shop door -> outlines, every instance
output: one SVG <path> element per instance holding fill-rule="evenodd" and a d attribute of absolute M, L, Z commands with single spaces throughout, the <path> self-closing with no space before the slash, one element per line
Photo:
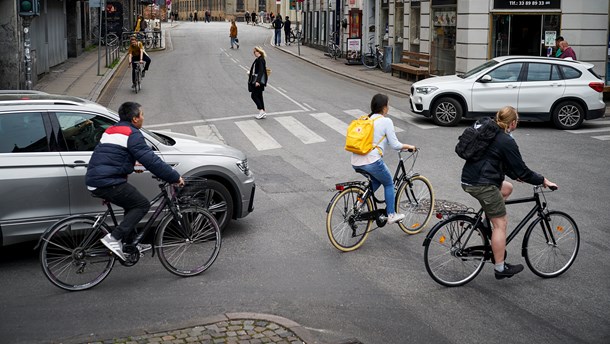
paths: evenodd
<path fill-rule="evenodd" d="M 554 37 L 558 35 L 560 28 L 559 15 L 519 14 L 512 15 L 502 14 L 493 16 L 492 41 L 492 57 L 511 55 L 540 56 L 546 56 L 547 48 L 544 43 L 546 37 L 550 35 Z"/>

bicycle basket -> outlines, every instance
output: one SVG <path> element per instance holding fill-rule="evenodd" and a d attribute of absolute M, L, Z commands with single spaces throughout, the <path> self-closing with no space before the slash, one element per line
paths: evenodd
<path fill-rule="evenodd" d="M 185 205 L 198 206 L 202 205 L 207 204 L 208 190 L 208 186 L 207 179 L 202 177 L 184 177 L 185 185 L 177 191 L 176 202 L 181 205 Z"/>

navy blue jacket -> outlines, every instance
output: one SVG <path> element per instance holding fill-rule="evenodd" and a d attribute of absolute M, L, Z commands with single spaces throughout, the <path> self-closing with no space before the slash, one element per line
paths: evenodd
<path fill-rule="evenodd" d="M 528 168 L 522 158 L 516 141 L 508 134 L 501 130 L 490 145 L 481 159 L 476 161 L 467 160 L 462 170 L 461 182 L 465 184 L 475 186 L 490 185 L 494 185 L 500 188 L 506 174 L 512 179 L 517 179 L 535 185 L 543 185 L 544 177 Z"/>
<path fill-rule="evenodd" d="M 133 172 L 136 161 L 140 163 L 148 170 L 156 176 L 170 183 L 175 183 L 179 181 L 180 175 L 170 166 L 160 159 L 146 143 L 143 135 L 140 130 L 128 122 L 122 121 L 106 129 L 99 143 L 96 147 L 89 162 L 86 177 L 86 185 L 90 187 L 107 187 L 121 184 L 127 182 L 127 176 Z"/>

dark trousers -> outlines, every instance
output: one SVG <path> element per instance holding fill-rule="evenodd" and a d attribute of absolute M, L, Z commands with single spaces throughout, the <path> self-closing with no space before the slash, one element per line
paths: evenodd
<path fill-rule="evenodd" d="M 255 87 L 253 92 L 252 90 L 251 95 L 251 97 L 253 101 L 254 101 L 256 105 L 258 110 L 265 109 L 263 97 L 263 88 L 261 87 Z"/>
<path fill-rule="evenodd" d="M 113 186 L 101 188 L 91 191 L 95 196 L 110 201 L 111 203 L 124 208 L 124 216 L 123 220 L 112 232 L 112 236 L 118 240 L 133 240 L 133 236 L 136 226 L 148 212 L 150 208 L 150 204 L 147 198 L 138 191 L 135 187 L 128 183 L 125 183 Z"/>
<path fill-rule="evenodd" d="M 134 58 L 132 58 L 132 83 L 135 83 L 136 77 L 136 75 L 135 64 L 139 62 L 139 61 Z M 145 62 L 144 71 L 148 71 L 151 61 L 150 57 L 145 53 L 143 55 L 143 61 Z"/>

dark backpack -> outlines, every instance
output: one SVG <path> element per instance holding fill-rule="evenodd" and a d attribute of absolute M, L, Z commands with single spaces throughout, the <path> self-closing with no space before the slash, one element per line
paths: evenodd
<path fill-rule="evenodd" d="M 494 121 L 490 117 L 486 117 L 479 120 L 471 127 L 466 128 L 463 133 L 459 136 L 457 144 L 454 151 L 463 159 L 471 161 L 476 161 L 481 159 L 488 147 L 494 139 L 500 129 Z"/>

